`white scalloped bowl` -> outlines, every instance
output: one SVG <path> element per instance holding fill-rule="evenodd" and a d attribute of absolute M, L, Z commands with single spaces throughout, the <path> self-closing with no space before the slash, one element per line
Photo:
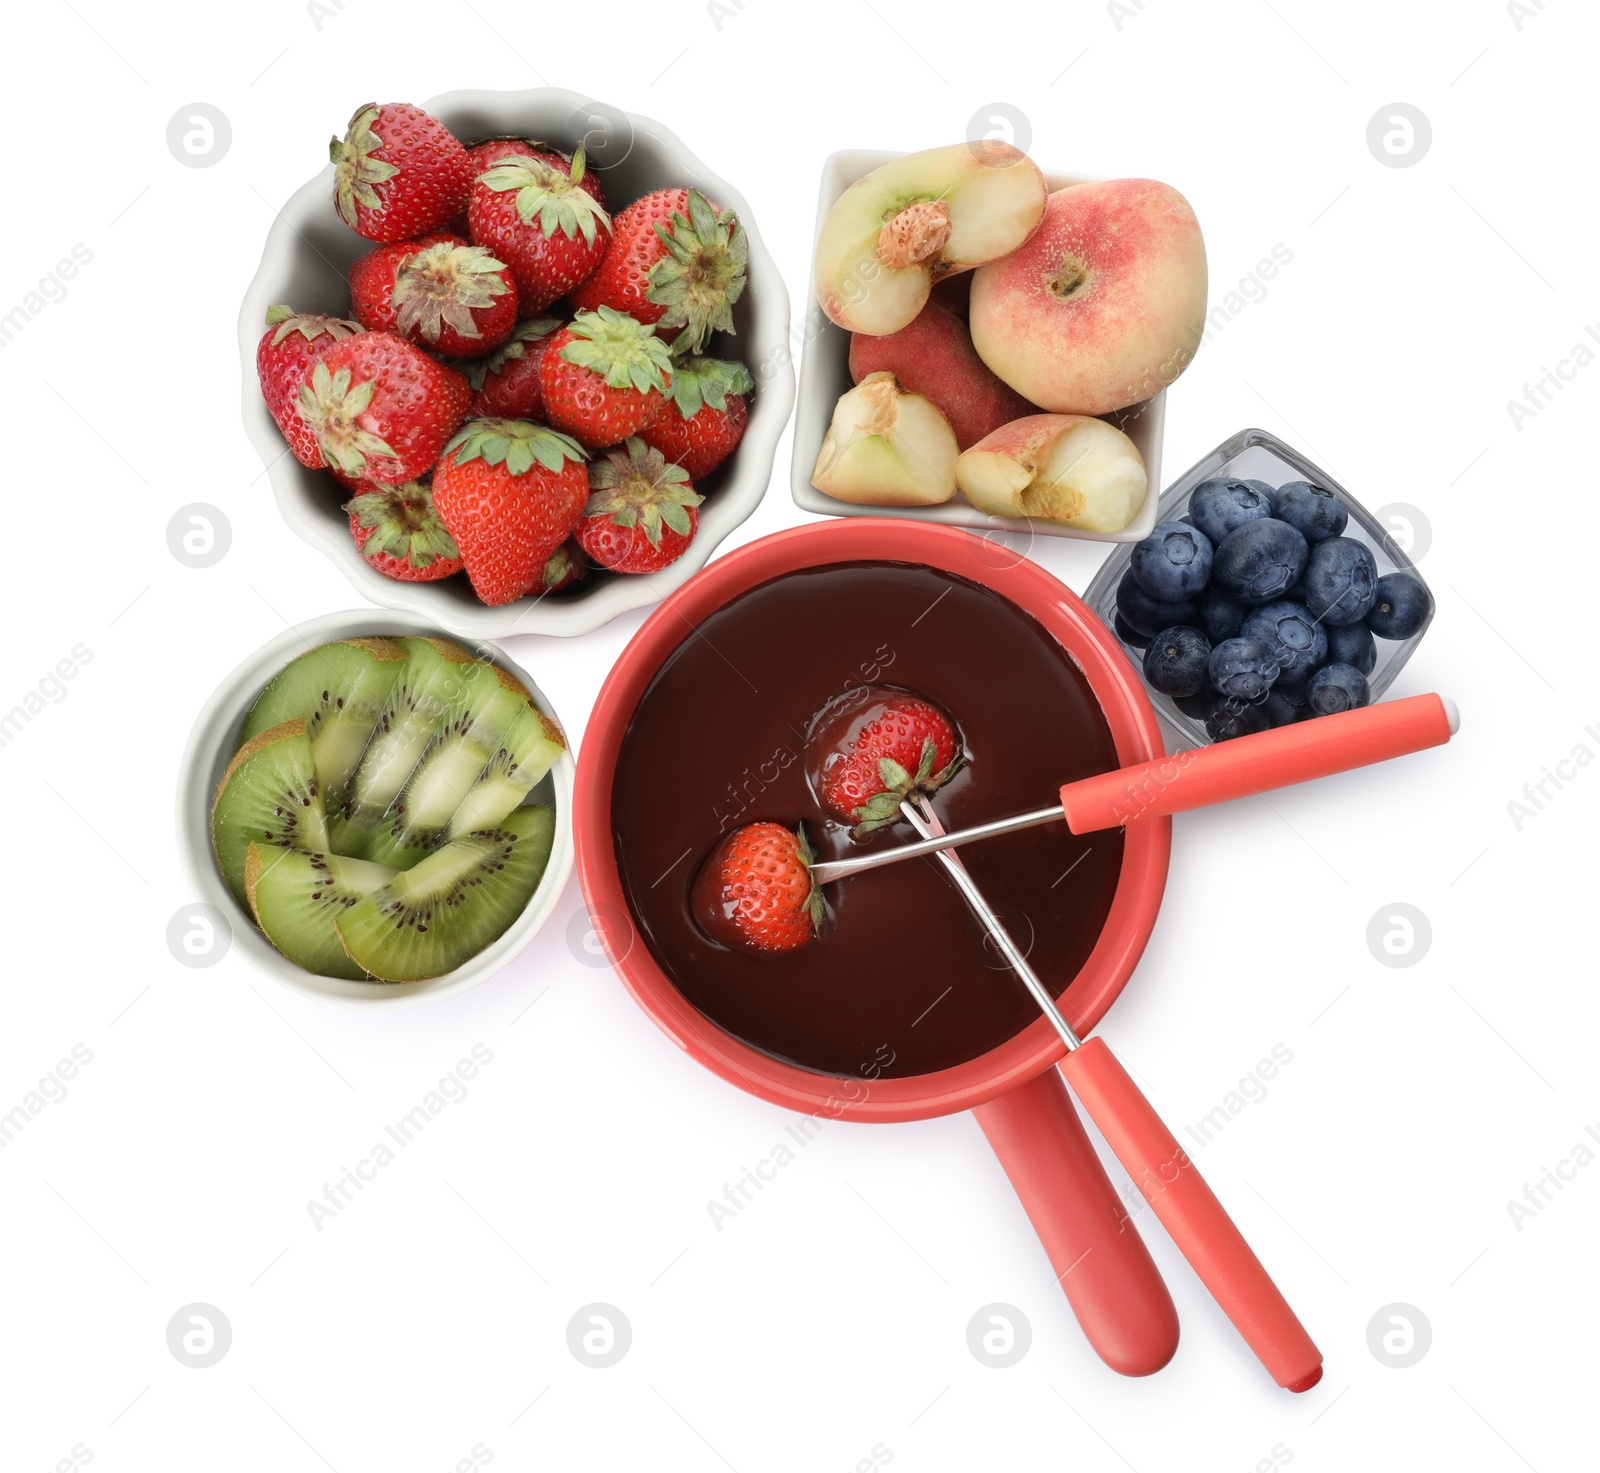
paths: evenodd
<path fill-rule="evenodd" d="M 239 322 L 244 426 L 263 461 L 282 515 L 291 528 L 333 560 L 362 596 L 380 606 L 415 613 L 455 636 L 492 639 L 523 634 L 570 636 L 590 632 L 626 611 L 653 605 L 703 567 L 719 543 L 754 511 L 770 484 L 776 447 L 794 404 L 794 377 L 788 345 L 788 294 L 742 194 L 712 172 L 670 131 L 651 119 L 602 104 L 560 88 L 508 92 L 465 90 L 444 94 L 421 105 L 465 141 L 503 135 L 531 136 L 570 150 L 581 138 L 612 202 L 619 206 L 658 187 L 690 186 L 737 213 L 749 237 L 748 285 L 734 311 L 737 332 L 714 350 L 745 362 L 756 379 L 745 437 L 735 454 L 706 481 L 697 535 L 686 553 L 661 573 L 645 576 L 598 574 L 572 592 L 491 608 L 477 602 L 464 576 L 412 585 L 387 578 L 370 567 L 355 548 L 341 504 L 346 496 L 327 472 L 303 467 L 290 454 L 259 393 L 254 359 L 269 305 L 282 302 L 302 311 L 349 315 L 348 266 L 374 246 L 341 223 L 332 206 L 333 170 L 331 163 L 293 195 L 279 212 L 243 302 Z"/>

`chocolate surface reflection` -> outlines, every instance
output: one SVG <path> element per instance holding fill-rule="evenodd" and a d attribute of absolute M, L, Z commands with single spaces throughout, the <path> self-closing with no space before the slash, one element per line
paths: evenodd
<path fill-rule="evenodd" d="M 1060 784 L 1115 766 L 1112 737 L 1087 683 L 1053 638 L 1032 617 L 984 587 L 927 567 L 892 563 L 853 563 L 786 574 L 739 596 L 686 634 L 643 695 L 621 746 L 612 796 L 613 833 L 624 889 L 644 939 L 661 967 L 688 1000 L 730 1034 L 779 1058 L 820 1072 L 871 1077 L 929 1072 L 974 1058 L 1006 1040 L 1036 1016 L 1023 986 L 1004 966 L 933 858 L 893 865 L 826 886 L 828 920 L 823 938 L 797 952 L 774 956 L 748 954 L 713 941 L 693 920 L 689 893 L 702 862 L 726 831 L 757 819 L 804 825 L 820 860 L 914 839 L 909 826 L 896 822 L 858 841 L 820 809 L 807 774 L 822 765 L 817 740 L 871 700 L 870 686 L 915 690 L 950 714 L 969 762 L 930 801 L 947 827 L 956 828 L 1044 804 Z M 969 846 L 963 860 L 1047 984 L 1059 994 L 1090 954 L 1111 902 L 1123 851 L 1120 831 L 1077 838 L 1062 823 Z"/>

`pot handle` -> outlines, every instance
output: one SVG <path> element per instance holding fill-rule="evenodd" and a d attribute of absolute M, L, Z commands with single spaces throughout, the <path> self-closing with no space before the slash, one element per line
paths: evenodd
<path fill-rule="evenodd" d="M 1059 790 L 1068 827 L 1077 834 L 1121 826 L 1138 819 L 1159 817 L 1270 790 L 1367 765 L 1447 742 L 1460 725 L 1455 704 L 1436 694 L 1425 694 L 1324 716 L 1155 759 L 1079 780 Z"/>
<path fill-rule="evenodd" d="M 1069 1053 L 1061 1068 L 1081 1102 L 1203 1283 L 1278 1384 L 1292 1391 L 1307 1391 L 1322 1378 L 1322 1355 L 1203 1177 L 1114 1055 L 1100 1038 L 1091 1038 Z"/>
<path fill-rule="evenodd" d="M 1165 1366 L 1176 1351 L 1179 1329 L 1173 1301 L 1149 1253 L 1097 1155 L 1057 1069 L 1050 1068 L 1006 1094 L 972 1110 L 1013 1185 L 1041 1241 L 1077 1319 L 1094 1350 L 1109 1367 L 1127 1376 L 1149 1375 Z"/>

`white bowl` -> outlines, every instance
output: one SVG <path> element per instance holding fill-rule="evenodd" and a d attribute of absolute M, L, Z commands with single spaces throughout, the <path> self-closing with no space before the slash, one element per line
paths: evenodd
<path fill-rule="evenodd" d="M 195 896 L 229 918 L 233 947 L 270 978 L 293 991 L 335 1001 L 399 1004 L 433 1000 L 465 990 L 487 979 L 515 956 L 549 917 L 568 882 L 574 863 L 572 808 L 574 761 L 569 749 L 531 794 L 533 800 L 554 807 L 556 819 L 553 847 L 545 873 L 524 911 L 495 942 L 457 969 L 441 977 L 414 983 L 365 983 L 314 975 L 284 957 L 257 927 L 249 911 L 235 900 L 215 861 L 209 830 L 212 801 L 251 706 L 268 681 L 296 656 L 320 644 L 359 636 L 448 634 L 436 622 L 412 613 L 352 610 L 310 620 L 256 650 L 222 682 L 197 717 L 180 764 L 177 795 L 178 846 Z M 520 678 L 541 710 L 559 723 L 559 717 L 531 677 L 494 646 L 481 646 L 474 651 Z"/>
<path fill-rule="evenodd" d="M 422 105 L 465 141 L 501 135 L 531 136 L 570 150 L 581 138 L 612 202 L 618 207 L 657 187 L 690 186 L 737 213 L 749 239 L 748 285 L 735 309 L 736 336 L 718 339 L 714 352 L 743 360 L 756 378 L 745 437 L 733 457 L 710 478 L 696 537 L 686 553 L 660 574 L 594 576 L 576 592 L 491 608 L 477 602 L 464 575 L 434 583 L 407 584 L 384 577 L 359 556 L 340 506 L 347 496 L 327 472 L 303 467 L 290 454 L 259 393 L 254 359 L 269 305 L 281 302 L 301 311 L 349 315 L 348 266 L 376 245 L 347 228 L 334 213 L 332 164 L 296 192 L 278 213 L 239 315 L 239 343 L 243 369 L 243 416 L 247 432 L 264 462 L 283 517 L 300 536 L 329 555 L 365 599 L 423 616 L 436 628 L 472 639 L 524 634 L 572 635 L 590 632 L 623 612 L 656 603 L 706 563 L 717 545 L 755 510 L 770 483 L 776 446 L 794 403 L 794 377 L 788 349 L 789 307 L 786 290 L 742 194 L 706 168 L 675 135 L 655 121 L 598 103 L 559 88 L 509 92 L 462 90 L 437 97 Z"/>
<path fill-rule="evenodd" d="M 792 453 L 791 482 L 793 501 L 804 510 L 822 515 L 896 517 L 974 528 L 986 532 L 1010 530 L 1117 544 L 1140 541 L 1153 530 L 1159 497 L 1165 390 L 1121 412 L 1102 416 L 1128 434 L 1144 460 L 1148 484 L 1145 503 L 1132 525 L 1117 533 L 1079 531 L 1046 519 L 1010 518 L 982 512 L 958 493 L 939 507 L 914 508 L 851 504 L 827 496 L 811 485 L 811 475 L 838 399 L 853 386 L 848 365 L 850 333 L 828 320 L 817 303 L 813 279 L 803 330 L 804 342 Z M 852 183 L 903 154 L 854 149 L 833 154 L 824 162 L 816 220 L 817 236 L 832 205 Z M 1050 191 L 1096 180 L 1088 176 L 1045 173 Z"/>

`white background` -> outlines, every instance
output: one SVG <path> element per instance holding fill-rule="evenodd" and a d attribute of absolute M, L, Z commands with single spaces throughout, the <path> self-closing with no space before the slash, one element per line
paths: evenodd
<path fill-rule="evenodd" d="M 0 1113 L 81 1043 L 94 1060 L 0 1152 L 0 1462 L 23 1473 L 91 1453 L 96 1469 L 443 1470 L 491 1453 L 497 1465 L 761 1470 L 1063 1465 L 1085 1470 L 1442 1467 L 1500 1470 L 1591 1467 L 1599 1164 L 1585 1167 L 1520 1231 L 1506 1206 L 1600 1122 L 1594 1063 L 1593 840 L 1600 771 L 1591 765 L 1518 831 L 1506 804 L 1597 727 L 1591 437 L 1599 365 L 1518 430 L 1506 405 L 1600 318 L 1594 283 L 1594 15 L 1572 0 L 1515 22 L 1502 3 L 1137 2 L 968 9 L 755 0 L 718 22 L 696 2 L 543 8 L 496 0 L 354 0 L 319 25 L 294 0 L 211 8 L 42 0 L 9 21 L 3 311 L 81 242 L 93 260 L 0 351 L 7 434 L 8 609 L 0 708 L 20 700 L 80 642 L 93 658 L 0 755 L 9 826 Z M 355 602 L 340 573 L 283 526 L 238 421 L 234 312 L 277 204 L 316 170 L 357 103 L 548 81 L 658 117 L 744 192 L 800 306 L 823 156 L 846 145 L 907 149 L 957 140 L 991 103 L 1021 108 L 1047 168 L 1168 179 L 1191 198 L 1207 235 L 1214 306 L 1279 243 L 1294 260 L 1211 340 L 1168 399 L 1167 477 L 1248 423 L 1297 443 L 1372 507 L 1405 502 L 1426 511 L 1437 623 L 1393 693 L 1452 693 L 1465 723 L 1450 749 L 1177 822 L 1172 880 L 1150 952 L 1104 1029 L 1182 1135 L 1280 1043 L 1294 1059 L 1198 1158 L 1327 1354 L 1326 1381 L 1303 1398 L 1274 1389 L 1158 1229 L 1146 1230 L 1184 1321 L 1174 1365 L 1148 1381 L 1118 1379 L 1088 1351 L 1011 1190 L 970 1116 L 888 1128 L 833 1124 L 719 1233 L 705 1204 L 779 1141 L 787 1116 L 702 1072 L 568 944 L 577 888 L 518 961 L 474 992 L 419 1011 L 336 1010 L 281 992 L 232 955 L 208 971 L 177 965 L 163 935 L 189 895 L 172 842 L 172 782 L 191 720 L 221 675 L 285 624 Z M 305 1207 L 477 1043 L 494 1055 L 458 1102 L 319 1233 Z M 588 639 L 512 643 L 578 738 L 599 681 L 640 620 L 630 615 Z M 235 541 L 219 566 L 195 572 L 167 553 L 167 519 L 195 500 L 223 508 Z M 214 168 L 181 168 L 165 145 L 169 117 L 193 101 L 222 109 L 234 141 Z M 965 1345 L 973 1311 L 1002 1300 L 1027 1315 L 1033 1346 L 1010 1370 L 981 1366 Z M 572 1312 L 600 1300 L 624 1311 L 634 1342 L 612 1369 L 581 1366 L 565 1345 Z M 167 1321 L 194 1300 L 223 1310 L 234 1342 L 217 1366 L 191 1370 L 167 1351 Z M 1396 100 L 1424 111 L 1434 142 L 1414 167 L 1382 167 L 1365 143 L 1369 118 Z M 1382 967 L 1367 948 L 1368 919 L 1396 901 L 1427 915 L 1433 943 L 1414 967 Z M 1403 1371 L 1368 1351 L 1368 1320 L 1395 1301 L 1427 1316 L 1432 1348 Z M 736 541 L 793 524 L 784 440 L 770 496 Z M 1103 551 L 1052 539 L 1036 555 L 1081 590 Z"/>

